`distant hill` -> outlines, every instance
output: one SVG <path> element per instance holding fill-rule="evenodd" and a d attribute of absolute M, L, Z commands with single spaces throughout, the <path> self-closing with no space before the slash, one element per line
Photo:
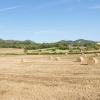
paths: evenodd
<path fill-rule="evenodd" d="M 74 45 L 75 46 L 80 45 L 84 46 L 94 44 L 94 45 L 97 44 L 95 41 L 88 40 L 80 39 L 74 41 L 70 40 L 63 40 L 53 43 L 37 43 L 33 41 L 29 40 L 22 41 L 16 40 L 6 40 L 0 39 L 0 48 L 21 48 L 26 49 L 24 48 L 29 49 L 37 49 L 50 48 L 57 47 L 55 48 L 65 49 L 69 48 L 69 45 Z"/>
<path fill-rule="evenodd" d="M 72 44 L 82 44 L 80 45 L 89 44 L 96 44 L 96 42 L 91 40 L 80 39 L 73 41 L 68 40 L 70 41 L 62 40 L 57 43 L 61 43 Z"/>

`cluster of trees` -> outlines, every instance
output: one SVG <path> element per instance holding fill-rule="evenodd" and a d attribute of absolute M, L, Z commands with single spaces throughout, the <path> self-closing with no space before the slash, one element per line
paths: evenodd
<path fill-rule="evenodd" d="M 63 50 L 69 49 L 73 50 L 71 49 L 81 49 L 79 48 L 83 47 L 87 50 L 95 49 L 96 50 L 100 49 L 100 45 L 97 45 L 97 43 L 93 41 L 85 40 L 81 39 L 74 41 L 67 41 L 63 40 L 58 42 L 52 43 L 36 43 L 32 41 L 28 40 L 22 41 L 8 40 L 4 40 L 0 39 L 0 48 L 22 48 L 26 50 L 33 50 L 38 49 L 51 48 L 55 48 Z"/>
<path fill-rule="evenodd" d="M 33 49 L 38 49 L 49 48 L 56 47 L 60 49 L 67 49 L 68 48 L 68 44 L 66 43 L 59 42 L 53 43 L 36 43 L 32 41 L 28 40 L 22 41 L 8 40 L 4 40 L 0 39 L 0 48 L 20 48 L 32 50 Z"/>

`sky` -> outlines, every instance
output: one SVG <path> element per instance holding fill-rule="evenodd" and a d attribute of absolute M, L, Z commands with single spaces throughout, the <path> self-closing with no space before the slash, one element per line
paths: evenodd
<path fill-rule="evenodd" d="M 70 40 L 83 39 L 87 39 L 91 40 L 100 41 L 100 0 L 0 0 L 0 38 L 4 39 L 23 40 L 31 40 L 37 42 L 53 42 L 63 40 Z"/>

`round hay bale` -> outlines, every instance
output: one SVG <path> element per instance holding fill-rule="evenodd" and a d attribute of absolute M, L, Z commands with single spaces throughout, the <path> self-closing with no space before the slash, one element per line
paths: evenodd
<path fill-rule="evenodd" d="M 98 60 L 94 57 L 90 57 L 88 60 L 88 64 L 96 64 L 94 65 L 98 64 Z"/>
<path fill-rule="evenodd" d="M 77 62 L 80 62 L 82 66 L 83 65 L 88 65 L 87 60 L 83 57 L 81 56 L 77 58 Z"/>
<path fill-rule="evenodd" d="M 62 59 L 60 57 L 56 57 L 55 59 L 56 61 L 60 61 Z"/>
<path fill-rule="evenodd" d="M 84 57 L 81 56 L 77 58 L 77 62 L 81 62 L 84 61 Z"/>

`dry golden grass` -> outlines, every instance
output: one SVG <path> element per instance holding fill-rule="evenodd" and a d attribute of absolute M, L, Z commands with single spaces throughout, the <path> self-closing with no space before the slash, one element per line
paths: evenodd
<path fill-rule="evenodd" d="M 22 49 L 18 49 L 14 48 L 16 49 L 12 48 L 0 48 L 0 54 L 24 54 L 24 50 Z"/>
<path fill-rule="evenodd" d="M 49 56 L 45 56 L 39 55 L 37 56 L 10 56 L 0 57 L 0 100 L 100 100 L 100 63 L 97 65 L 80 65 L 80 63 L 79 62 L 75 62 L 76 58 L 75 56 L 61 56 L 60 55 L 61 59 L 60 61 L 55 61 L 49 60 Z M 24 61 L 22 63 L 21 61 L 22 57 Z"/>

